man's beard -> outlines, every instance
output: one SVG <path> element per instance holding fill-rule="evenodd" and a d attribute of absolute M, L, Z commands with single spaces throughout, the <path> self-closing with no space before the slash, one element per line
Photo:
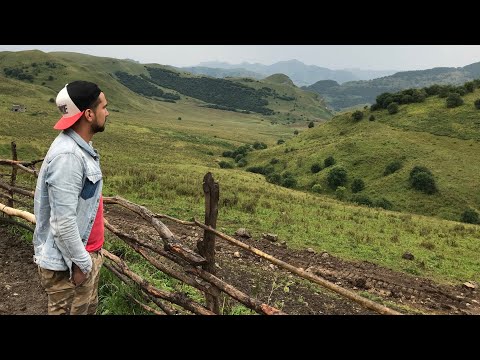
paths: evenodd
<path fill-rule="evenodd" d="M 105 130 L 106 118 L 103 126 L 99 126 L 97 121 L 91 125 L 92 130 L 94 134 L 99 132 L 103 132 Z"/>

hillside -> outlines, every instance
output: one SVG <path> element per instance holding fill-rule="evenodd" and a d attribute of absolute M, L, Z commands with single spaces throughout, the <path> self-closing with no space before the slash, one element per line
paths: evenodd
<path fill-rule="evenodd" d="M 319 83 L 303 87 L 303 89 L 313 91 L 321 95 L 325 99 L 327 104 L 336 110 L 340 110 L 357 105 L 374 103 L 377 96 L 385 92 L 396 92 L 400 90 L 411 88 L 420 88 L 429 86 L 435 84 L 446 84 L 459 85 L 480 77 L 480 63 L 476 63 L 463 67 L 455 68 L 441 67 L 423 70 L 398 72 L 392 75 L 366 81 L 351 81 L 341 84 L 326 86 L 324 82 Z"/>
<path fill-rule="evenodd" d="M 480 211 L 480 194 L 478 190 L 480 166 L 476 160 L 480 154 L 480 129 L 479 112 L 472 103 L 480 97 L 480 89 L 473 93 L 463 96 L 465 104 L 456 108 L 447 108 L 444 100 L 436 96 L 428 98 L 424 103 L 401 105 L 398 114 L 390 115 L 386 110 L 370 111 L 365 109 L 363 119 L 355 122 L 350 113 L 337 116 L 326 123 L 307 130 L 284 144 L 260 151 L 249 153 L 247 160 L 250 166 L 273 166 L 273 173 L 282 174 L 289 171 L 297 181 L 294 187 L 309 191 L 317 184 L 316 191 L 331 196 L 339 196 L 328 186 L 327 179 L 330 168 L 325 168 L 324 160 L 332 155 L 336 162 L 335 166 L 343 167 L 347 171 L 348 179 L 344 196 L 348 199 L 363 196 L 375 204 L 386 199 L 393 210 L 439 217 L 458 221 L 464 211 L 470 208 Z M 408 179 L 413 166 L 425 166 L 432 172 L 439 190 L 436 194 L 428 195 L 411 188 Z M 351 188 L 354 179 L 362 179 L 366 185 L 363 191 L 353 194 Z M 401 163 L 401 169 L 384 177 L 386 166 L 395 161 Z M 316 163 L 323 169 L 313 174 L 311 167 Z M 368 121 L 372 114 L 375 121 Z"/>

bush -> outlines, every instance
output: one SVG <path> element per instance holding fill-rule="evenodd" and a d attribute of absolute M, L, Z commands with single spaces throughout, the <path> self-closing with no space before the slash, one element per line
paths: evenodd
<path fill-rule="evenodd" d="M 324 168 L 329 167 L 335 164 L 336 162 L 334 158 L 332 157 L 334 156 L 331 156 L 327 157 L 324 161 Z"/>
<path fill-rule="evenodd" d="M 299 133 L 298 129 L 297 131 L 296 129 L 294 132 L 294 135 L 298 135 Z"/>
<path fill-rule="evenodd" d="M 479 215 L 476 211 L 472 209 L 465 210 L 461 217 L 461 221 L 465 223 L 476 224 L 480 224 L 480 219 Z"/>
<path fill-rule="evenodd" d="M 220 168 L 228 169 L 229 168 L 233 168 L 233 165 L 231 163 L 224 161 L 220 161 L 219 164 Z"/>
<path fill-rule="evenodd" d="M 282 179 L 280 175 L 281 174 L 274 173 L 269 175 L 266 178 L 267 182 L 279 185 L 281 184 Z"/>
<path fill-rule="evenodd" d="M 362 111 L 356 110 L 358 111 L 353 112 L 352 114 L 352 118 L 356 121 L 360 121 L 363 117 L 364 115 Z"/>
<path fill-rule="evenodd" d="M 311 172 L 315 174 L 316 173 L 317 173 L 322 170 L 322 168 L 320 164 L 316 163 L 311 166 Z"/>
<path fill-rule="evenodd" d="M 308 128 L 313 128 L 314 126 L 314 122 L 312 121 L 308 124 Z"/>
<path fill-rule="evenodd" d="M 245 167 L 247 164 L 247 160 L 244 158 L 240 159 L 237 163 L 237 166 L 240 167 Z"/>
<path fill-rule="evenodd" d="M 390 210 L 393 208 L 393 204 L 391 202 L 384 198 L 381 198 L 381 199 L 374 202 L 374 206 L 382 208 L 386 210 Z"/>
<path fill-rule="evenodd" d="M 480 99 L 478 99 L 474 101 L 474 106 L 475 104 L 476 109 L 480 109 Z"/>
<path fill-rule="evenodd" d="M 460 95 L 457 93 L 450 93 L 447 98 L 446 100 L 446 104 L 447 108 L 452 108 L 457 107 L 463 105 L 464 102 Z"/>
<path fill-rule="evenodd" d="M 351 201 L 360 205 L 365 205 L 370 207 L 373 206 L 373 202 L 372 201 L 369 197 L 362 195 L 356 195 L 352 197 Z"/>
<path fill-rule="evenodd" d="M 365 188 L 365 184 L 363 180 L 361 179 L 354 179 L 351 186 L 351 189 L 353 193 L 356 193 L 361 191 Z"/>
<path fill-rule="evenodd" d="M 394 173 L 398 170 L 402 168 L 402 164 L 400 161 L 396 160 L 388 164 L 385 169 L 383 175 L 386 176 Z"/>
<path fill-rule="evenodd" d="M 177 120 L 182 120 L 182 118 L 180 117 L 178 117 Z"/>
<path fill-rule="evenodd" d="M 329 186 L 333 189 L 335 189 L 339 186 L 341 186 L 345 185 L 348 179 L 347 172 L 344 168 L 340 167 L 335 168 L 331 169 L 327 177 L 327 182 Z"/>
<path fill-rule="evenodd" d="M 224 151 L 222 154 L 223 157 L 231 157 L 233 156 L 233 152 L 231 151 Z"/>
<path fill-rule="evenodd" d="M 280 160 L 276 158 L 272 158 L 270 162 L 270 164 L 274 165 L 278 163 L 279 161 Z"/>
<path fill-rule="evenodd" d="M 285 140 L 281 139 L 280 138 L 277 142 L 277 145 L 280 145 L 285 143 Z"/>
<path fill-rule="evenodd" d="M 344 200 L 346 196 L 346 188 L 344 186 L 340 186 L 336 188 L 335 193 L 336 198 L 340 200 Z"/>
<path fill-rule="evenodd" d="M 371 116 L 370 114 L 369 121 L 374 121 L 375 120 L 375 116 L 372 114 Z"/>
<path fill-rule="evenodd" d="M 313 192 L 317 193 L 321 193 L 323 189 L 321 185 L 319 184 L 314 184 L 311 189 Z"/>
<path fill-rule="evenodd" d="M 388 110 L 389 114 L 393 114 L 398 113 L 399 109 L 399 107 L 398 103 L 394 102 L 391 102 L 387 107 L 387 112 Z"/>
<path fill-rule="evenodd" d="M 258 150 L 259 149 L 266 149 L 267 147 L 267 145 L 265 143 L 256 141 L 253 145 L 253 148 Z"/>
<path fill-rule="evenodd" d="M 55 99 L 54 98 L 50 98 L 49 101 L 49 102 L 54 103 L 55 101 Z"/>
<path fill-rule="evenodd" d="M 410 174 L 410 178 L 411 178 L 418 173 L 423 172 L 424 172 L 432 176 L 434 176 L 433 175 L 430 170 L 423 166 L 416 166 L 411 170 Z"/>
<path fill-rule="evenodd" d="M 410 181 L 413 188 L 417 190 L 421 191 L 427 194 L 433 194 L 438 191 L 436 185 L 435 180 L 432 175 L 426 172 L 418 172 L 411 176 Z"/>

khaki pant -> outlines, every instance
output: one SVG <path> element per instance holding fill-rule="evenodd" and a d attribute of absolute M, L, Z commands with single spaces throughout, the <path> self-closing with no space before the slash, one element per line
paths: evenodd
<path fill-rule="evenodd" d="M 48 315 L 91 315 L 95 314 L 98 303 L 98 287 L 100 271 L 103 261 L 103 256 L 101 251 L 89 253 L 92 259 L 92 269 L 87 278 L 80 286 L 75 286 L 69 279 L 69 270 L 63 271 L 54 271 L 38 267 L 41 283 L 45 290 L 48 296 Z"/>

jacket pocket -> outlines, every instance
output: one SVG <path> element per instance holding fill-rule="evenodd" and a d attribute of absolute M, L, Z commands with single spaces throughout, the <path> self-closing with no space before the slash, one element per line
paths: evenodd
<path fill-rule="evenodd" d="M 89 199 L 94 196 L 95 192 L 100 183 L 100 181 L 99 181 L 102 177 L 101 173 L 96 173 L 98 174 L 93 174 L 87 175 L 86 179 L 84 184 L 80 195 L 82 199 L 86 200 Z"/>

